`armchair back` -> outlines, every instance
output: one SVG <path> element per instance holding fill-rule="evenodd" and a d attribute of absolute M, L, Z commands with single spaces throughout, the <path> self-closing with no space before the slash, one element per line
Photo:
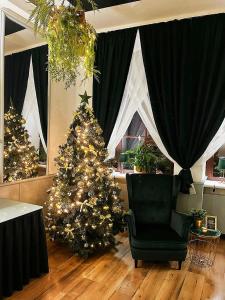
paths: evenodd
<path fill-rule="evenodd" d="M 129 208 L 134 212 L 135 218 L 135 223 L 148 224 L 169 224 L 170 222 L 172 209 L 175 209 L 176 205 L 176 200 L 179 189 L 180 181 L 178 176 L 167 175 L 143 174 L 127 174 L 126 178 L 127 180 L 128 195 L 129 201 Z"/>

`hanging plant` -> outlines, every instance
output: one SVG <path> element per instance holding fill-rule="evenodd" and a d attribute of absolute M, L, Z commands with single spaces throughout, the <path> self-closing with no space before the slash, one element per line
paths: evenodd
<path fill-rule="evenodd" d="M 92 25 L 86 22 L 85 17 L 85 13 L 83 5 L 83 0 L 74 0 L 73 5 L 65 6 L 63 0 L 58 7 L 55 3 L 55 0 L 33 0 L 32 2 L 36 5 L 30 17 L 30 19 L 34 21 L 34 30 L 40 34 L 46 41 L 49 47 L 49 57 L 48 68 L 52 79 L 56 81 L 64 81 L 66 89 L 67 88 L 75 84 L 78 75 L 85 79 L 98 73 L 94 68 L 96 32 Z M 93 9 L 96 9 L 95 1 L 91 0 L 86 0 L 91 4 Z"/>

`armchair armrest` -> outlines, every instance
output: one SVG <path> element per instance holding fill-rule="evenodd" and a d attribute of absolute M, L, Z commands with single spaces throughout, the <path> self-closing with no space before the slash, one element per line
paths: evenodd
<path fill-rule="evenodd" d="M 125 220 L 128 224 L 128 228 L 130 233 L 132 236 L 136 236 L 136 232 L 135 217 L 133 212 L 130 208 L 129 210 L 125 215 Z"/>
<path fill-rule="evenodd" d="M 189 231 L 193 221 L 192 216 L 185 214 L 176 212 L 175 210 L 172 210 L 171 222 L 170 226 L 171 224 L 172 229 L 174 229 L 180 237 L 187 241 L 188 239 L 188 237 Z"/>

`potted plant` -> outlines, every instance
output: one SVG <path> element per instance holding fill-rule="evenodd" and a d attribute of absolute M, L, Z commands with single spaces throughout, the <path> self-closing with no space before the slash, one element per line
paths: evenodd
<path fill-rule="evenodd" d="M 65 88 L 75 85 L 78 74 L 82 78 L 86 78 L 97 74 L 97 72 L 94 68 L 96 31 L 85 19 L 85 13 L 83 5 L 84 0 L 79 0 L 73 1 L 73 4 L 65 5 L 65 0 L 58 1 L 52 0 L 33 0 L 33 2 L 36 6 L 31 14 L 30 19 L 34 21 L 34 30 L 40 34 L 47 42 L 49 49 L 48 69 L 52 79 L 56 81 L 65 81 Z M 97 8 L 93 0 L 87 0 L 91 4 L 93 9 Z"/>
<path fill-rule="evenodd" d="M 194 224 L 195 228 L 200 229 L 201 229 L 203 224 L 202 225 L 204 218 L 205 220 L 206 212 L 207 214 L 206 210 L 202 209 L 192 209 L 191 212 L 192 217 L 193 215 Z"/>
<path fill-rule="evenodd" d="M 152 145 L 148 144 L 144 144 L 136 147 L 135 149 L 129 150 L 122 154 L 126 157 L 126 162 L 131 165 L 134 169 L 134 172 L 141 173 L 155 173 L 156 171 L 156 167 L 157 161 L 158 159 L 153 150 Z"/>
<path fill-rule="evenodd" d="M 173 163 L 168 159 L 158 150 L 157 155 L 158 158 L 157 163 L 157 172 L 160 173 L 170 175 L 174 174 L 173 173 Z"/>

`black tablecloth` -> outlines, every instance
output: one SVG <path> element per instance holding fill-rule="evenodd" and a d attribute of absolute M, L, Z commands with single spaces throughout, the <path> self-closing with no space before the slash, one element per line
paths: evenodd
<path fill-rule="evenodd" d="M 43 222 L 42 209 L 30 213 L 2 223 L 0 223 L 0 299 L 4 296 L 9 296 L 16 290 L 21 290 L 25 284 L 27 284 L 31 278 L 39 277 L 43 273 L 48 273 L 48 260 L 45 231 Z"/>

